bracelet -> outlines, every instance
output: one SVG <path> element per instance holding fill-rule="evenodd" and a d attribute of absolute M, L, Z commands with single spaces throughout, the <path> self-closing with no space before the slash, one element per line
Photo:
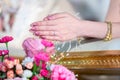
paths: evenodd
<path fill-rule="evenodd" d="M 106 22 L 107 24 L 107 29 L 108 27 L 107 33 L 104 39 L 104 41 L 110 41 L 112 38 L 112 23 L 110 22 Z"/>

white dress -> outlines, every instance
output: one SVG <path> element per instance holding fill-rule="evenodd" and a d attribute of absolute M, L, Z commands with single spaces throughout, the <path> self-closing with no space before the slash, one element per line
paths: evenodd
<path fill-rule="evenodd" d="M 10 35 L 14 37 L 14 40 L 13 41 L 9 43 L 10 54 L 14 56 L 18 56 L 19 53 L 19 56 L 24 56 L 25 54 L 22 47 L 22 42 L 28 37 L 34 37 L 32 33 L 29 32 L 30 26 L 31 23 L 37 21 L 41 20 L 46 16 L 53 13 L 63 12 L 67 12 L 73 14 L 74 16 L 74 11 L 70 3 L 66 0 L 22 0 L 21 6 L 20 7 L 17 13 L 14 24 L 13 23 L 13 27 L 11 31 L 6 33 L 0 33 L 0 37 L 1 37 L 5 35 Z M 2 49 L 4 48 L 3 45 L 0 45 L 0 50 L 2 47 Z"/>

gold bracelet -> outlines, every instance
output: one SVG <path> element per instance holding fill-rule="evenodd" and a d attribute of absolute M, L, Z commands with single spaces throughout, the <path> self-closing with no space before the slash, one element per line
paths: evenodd
<path fill-rule="evenodd" d="M 110 22 L 106 22 L 107 24 L 107 29 L 108 27 L 107 33 L 104 39 L 104 41 L 110 41 L 112 38 L 112 23 Z"/>

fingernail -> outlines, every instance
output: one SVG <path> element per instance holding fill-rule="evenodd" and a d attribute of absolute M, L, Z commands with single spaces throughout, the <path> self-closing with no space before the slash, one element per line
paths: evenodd
<path fill-rule="evenodd" d="M 38 32 L 35 32 L 35 34 L 38 34 Z"/>
<path fill-rule="evenodd" d="M 28 31 L 33 32 L 35 32 L 31 29 Z"/>
<path fill-rule="evenodd" d="M 31 30 L 35 30 L 35 27 L 32 27 Z"/>
<path fill-rule="evenodd" d="M 38 25 L 35 23 L 30 24 L 31 27 L 34 27 Z"/>
<path fill-rule="evenodd" d="M 39 36 L 43 39 L 45 39 L 45 37 L 43 36 Z"/>

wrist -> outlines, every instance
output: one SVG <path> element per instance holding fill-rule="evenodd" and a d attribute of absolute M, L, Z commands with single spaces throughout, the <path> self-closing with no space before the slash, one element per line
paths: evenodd
<path fill-rule="evenodd" d="M 78 35 L 76 36 L 85 37 L 91 37 L 103 39 L 106 35 L 107 30 L 107 26 L 106 23 L 101 22 L 87 21 L 83 20 L 85 21 L 80 21 L 79 24 L 80 25 L 79 28 Z"/>

